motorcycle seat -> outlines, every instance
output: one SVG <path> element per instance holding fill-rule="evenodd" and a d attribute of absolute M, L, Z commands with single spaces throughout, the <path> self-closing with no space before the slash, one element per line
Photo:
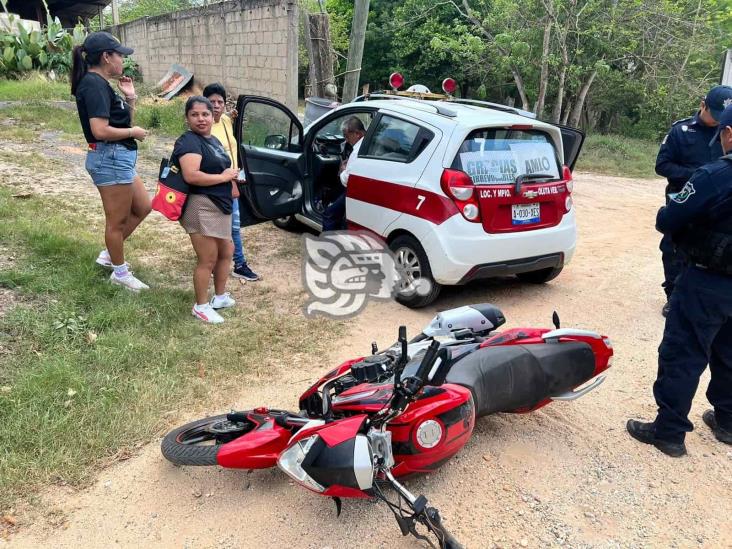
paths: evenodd
<path fill-rule="evenodd" d="M 475 404 L 477 417 L 498 412 L 508 412 L 532 407 L 549 397 L 559 395 L 584 383 L 593 377 L 595 369 L 595 358 L 590 346 L 583 342 L 565 342 L 540 344 L 485 347 L 459 358 L 452 364 L 444 382 L 461 385 L 471 390 Z"/>

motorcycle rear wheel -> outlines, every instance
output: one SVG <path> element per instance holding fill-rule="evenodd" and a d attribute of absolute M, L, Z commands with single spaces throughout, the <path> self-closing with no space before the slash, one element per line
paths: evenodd
<path fill-rule="evenodd" d="M 209 466 L 217 465 L 217 455 L 221 445 L 247 433 L 256 426 L 252 423 L 233 422 L 228 420 L 226 414 L 204 418 L 184 425 L 166 434 L 161 443 L 161 450 L 165 458 L 176 465 Z"/>

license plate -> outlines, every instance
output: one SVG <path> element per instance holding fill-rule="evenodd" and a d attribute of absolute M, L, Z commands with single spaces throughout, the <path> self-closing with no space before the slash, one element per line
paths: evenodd
<path fill-rule="evenodd" d="M 529 204 L 516 204 L 512 205 L 512 221 L 513 225 L 520 225 L 536 223 L 540 222 L 540 203 L 531 203 Z"/>

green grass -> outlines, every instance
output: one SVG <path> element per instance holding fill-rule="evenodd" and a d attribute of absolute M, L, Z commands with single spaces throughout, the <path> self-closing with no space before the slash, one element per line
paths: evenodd
<path fill-rule="evenodd" d="M 635 178 L 647 178 L 658 177 L 654 172 L 655 162 L 660 144 L 652 141 L 624 137 L 617 135 L 601 135 L 597 134 L 588 136 L 579 159 L 577 169 L 597 173 Z"/>
<path fill-rule="evenodd" d="M 97 247 L 79 219 L 54 217 L 51 204 L 34 200 L 18 203 L 4 190 L 0 192 L 0 235 L 21 256 L 14 269 L 0 272 L 0 286 L 18 290 L 32 305 L 15 308 L 0 320 L 0 341 L 13 352 L 5 356 L 0 371 L 0 458 L 0 506 L 30 486 L 59 479 L 76 483 L 87 474 L 86 466 L 120 447 L 152 436 L 159 416 L 188 388 L 185 382 L 203 351 L 201 327 L 184 321 L 181 312 L 188 309 L 191 295 L 184 291 L 163 289 L 135 297 L 108 284 L 105 276 L 92 267 Z"/>
<path fill-rule="evenodd" d="M 48 100 L 71 100 L 74 98 L 70 94 L 70 90 L 69 83 L 64 81 L 51 81 L 36 73 L 20 80 L 0 80 L 0 101 Z"/>
<path fill-rule="evenodd" d="M 80 137 L 82 131 L 76 110 L 67 109 L 34 101 L 19 105 L 15 105 L 0 109 L 0 122 L 6 120 L 13 119 L 15 127 L 19 127 L 25 130 L 46 131 L 60 131 Z"/>
<path fill-rule="evenodd" d="M 330 365 L 320 365 L 315 358 L 343 327 L 339 322 L 296 320 L 299 297 L 264 286 L 247 285 L 247 299 L 229 314 L 225 324 L 213 328 L 194 321 L 189 314 L 193 292 L 176 288 L 181 278 L 189 276 L 193 264 L 173 266 L 167 257 L 158 258 L 163 272 L 149 268 L 136 270 L 154 289 L 136 296 L 108 283 L 106 274 L 94 265 L 101 227 L 98 222 L 89 222 L 82 211 L 61 208 L 53 198 L 14 200 L 8 191 L 0 187 L 0 244 L 17 258 L 10 269 L 0 270 L 0 286 L 15 291 L 21 302 L 0 318 L 0 349 L 4 349 L 0 371 L 0 510 L 44 485 L 56 482 L 81 483 L 93 477 L 101 460 L 109 459 L 122 449 L 150 440 L 160 432 L 168 412 L 187 408 L 210 397 L 210 390 L 225 391 L 246 372 L 268 376 L 274 367 L 303 359 L 314 366 L 313 378 Z M 152 225 L 144 225 L 134 240 L 158 242 L 158 251 L 164 255 L 168 247 Z M 172 247 L 171 258 L 180 254 Z"/>
<path fill-rule="evenodd" d="M 160 100 L 151 103 L 149 100 L 142 100 L 138 106 L 136 111 L 135 124 L 151 131 L 156 134 L 177 138 L 186 130 L 186 126 L 184 118 L 184 101 L 181 99 L 174 99 L 170 101 Z"/>

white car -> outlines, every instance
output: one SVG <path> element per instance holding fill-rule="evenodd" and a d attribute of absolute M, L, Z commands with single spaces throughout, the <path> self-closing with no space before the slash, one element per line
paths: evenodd
<path fill-rule="evenodd" d="M 433 284 L 426 296 L 411 292 L 396 295 L 398 300 L 409 307 L 425 306 L 435 300 L 442 285 L 460 285 L 476 279 L 512 275 L 532 283 L 544 283 L 556 277 L 573 256 L 576 243 L 576 219 L 571 197 L 573 186 L 571 172 L 585 137 L 579 130 L 537 121 L 530 112 L 490 103 L 459 99 L 427 100 L 391 94 L 372 94 L 334 109 L 303 128 L 297 117 L 281 103 L 263 97 L 239 96 L 236 132 L 248 183 L 242 195 L 251 208 L 252 219 L 241 222 L 245 225 L 271 219 L 282 228 L 292 228 L 299 223 L 321 231 L 324 206 L 342 190 L 338 175 L 344 139 L 339 128 L 345 119 L 355 116 L 362 119 L 367 133 L 352 164 L 345 197 L 348 228 L 369 230 L 387 242 L 410 281 L 425 279 Z"/>

